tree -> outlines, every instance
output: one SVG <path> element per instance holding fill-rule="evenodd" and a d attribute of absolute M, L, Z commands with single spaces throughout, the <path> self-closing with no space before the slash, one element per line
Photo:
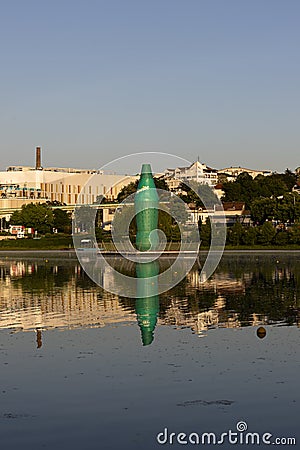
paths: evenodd
<path fill-rule="evenodd" d="M 257 227 L 250 227 L 246 229 L 245 228 L 242 238 L 242 243 L 246 245 L 252 246 L 256 244 L 257 240 L 257 236 L 258 232 Z"/>
<path fill-rule="evenodd" d="M 293 226 L 290 232 L 290 242 L 293 244 L 300 244 L 300 226 L 298 225 L 294 225 L 296 226 Z"/>
<path fill-rule="evenodd" d="M 96 227 L 95 229 L 95 233 L 96 241 L 99 242 L 110 242 L 111 240 L 111 233 L 110 231 L 106 231 L 104 230 L 100 227 Z"/>
<path fill-rule="evenodd" d="M 266 245 L 271 244 L 276 234 L 276 231 L 271 222 L 266 222 L 260 227 L 259 243 Z"/>
<path fill-rule="evenodd" d="M 274 243 L 277 245 L 285 245 L 289 244 L 290 238 L 290 234 L 288 231 L 284 230 L 279 230 L 276 234 L 274 239 Z"/>
<path fill-rule="evenodd" d="M 188 219 L 188 213 L 187 209 L 188 209 L 180 199 L 175 195 L 170 197 L 170 206 L 169 204 L 170 209 L 170 213 L 173 218 L 176 222 L 181 224 L 185 224 Z"/>
<path fill-rule="evenodd" d="M 55 209 L 53 210 L 54 220 L 53 225 L 59 232 L 70 233 L 71 231 L 71 219 L 68 213 L 65 211 L 61 209 Z"/>
<path fill-rule="evenodd" d="M 267 220 L 271 220 L 275 217 L 276 213 L 276 202 L 274 199 L 266 198 L 259 198 L 261 199 L 256 199 L 252 201 L 251 206 L 251 217 L 253 221 L 261 225 Z"/>
<path fill-rule="evenodd" d="M 293 223 L 298 220 L 299 220 L 300 216 L 300 199 L 298 194 L 288 193 L 281 198 L 277 199 L 277 205 L 275 217 L 278 220 L 283 223 L 290 222 L 288 223 Z"/>
<path fill-rule="evenodd" d="M 244 229 L 242 225 L 238 222 L 236 222 L 228 231 L 227 238 L 229 243 L 236 246 L 240 245 L 242 242 L 242 238 L 244 233 Z"/>
<path fill-rule="evenodd" d="M 179 196 L 185 203 L 194 203 L 196 207 L 208 208 L 212 208 L 218 201 L 217 197 L 209 185 L 205 184 L 201 184 L 194 181 L 192 181 L 187 184 L 183 183 L 180 184 L 180 188 L 182 192 Z"/>
<path fill-rule="evenodd" d="M 285 184 L 284 179 L 284 174 L 273 174 L 265 177 L 258 177 L 254 180 L 258 185 L 258 193 L 260 197 L 276 198 L 284 194 L 289 191 L 289 187 Z"/>
<path fill-rule="evenodd" d="M 66 203 L 61 202 L 56 200 L 52 201 L 48 201 L 45 203 L 49 206 L 53 207 L 66 206 Z"/>
<path fill-rule="evenodd" d="M 293 188 L 297 181 L 297 177 L 296 173 L 292 172 L 291 170 L 287 168 L 285 172 L 282 177 L 282 178 L 284 182 L 287 187 L 288 191 L 291 191 L 292 187 Z"/>
<path fill-rule="evenodd" d="M 13 213 L 10 220 L 11 224 L 16 225 L 22 225 L 26 227 L 31 227 L 40 233 L 44 233 L 51 232 L 54 222 L 54 216 L 51 207 L 45 203 L 30 203 L 22 206 L 21 210 Z"/>
<path fill-rule="evenodd" d="M 242 201 L 246 203 L 246 208 L 250 208 L 252 201 L 263 198 L 276 198 L 286 194 L 291 191 L 296 182 L 296 176 L 294 173 L 287 169 L 286 173 L 280 174 L 275 173 L 268 176 L 259 175 L 253 179 L 248 173 L 244 172 L 239 175 L 234 182 L 228 182 L 223 184 L 224 195 L 223 200 L 226 201 Z"/>
<path fill-rule="evenodd" d="M 205 224 L 201 223 L 200 227 L 199 225 L 199 230 L 201 245 L 205 246 L 209 246 L 211 242 L 211 226 L 209 218 L 208 220 L 207 218 Z"/>

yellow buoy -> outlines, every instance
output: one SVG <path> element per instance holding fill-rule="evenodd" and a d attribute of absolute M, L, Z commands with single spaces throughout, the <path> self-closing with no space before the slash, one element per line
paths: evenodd
<path fill-rule="evenodd" d="M 266 329 L 264 327 L 260 326 L 257 330 L 257 336 L 261 339 L 263 339 L 266 335 Z"/>

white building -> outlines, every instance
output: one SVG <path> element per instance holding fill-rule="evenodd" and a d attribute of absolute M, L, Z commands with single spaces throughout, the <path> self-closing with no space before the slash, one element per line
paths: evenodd
<path fill-rule="evenodd" d="M 37 158 L 35 167 L 21 166 L 11 166 L 5 171 L 0 172 L 0 206 L 1 214 L 12 209 L 18 209 L 24 204 L 35 202 L 58 201 L 67 205 L 75 206 L 78 202 L 81 204 L 92 204 L 96 202 L 98 198 L 104 196 L 109 200 L 114 201 L 121 189 L 132 181 L 136 181 L 136 177 L 113 174 L 105 174 L 103 171 L 68 168 L 42 168 L 40 158 L 40 149 L 37 147 Z"/>
<path fill-rule="evenodd" d="M 187 167 L 180 167 L 173 169 L 166 169 L 164 173 L 164 177 L 171 191 L 172 190 L 176 190 L 181 182 L 188 181 L 194 181 L 201 184 L 207 184 L 212 187 L 216 185 L 218 181 L 218 174 L 217 170 L 213 169 L 204 164 L 197 161 Z"/>
<path fill-rule="evenodd" d="M 228 181 L 234 181 L 240 174 L 245 172 L 249 174 L 253 179 L 257 176 L 259 175 L 268 176 L 272 174 L 272 171 L 268 170 L 261 170 L 263 171 L 249 169 L 242 167 L 234 167 L 232 166 L 227 168 L 221 169 L 217 171 L 218 175 L 224 175 L 226 176 Z"/>

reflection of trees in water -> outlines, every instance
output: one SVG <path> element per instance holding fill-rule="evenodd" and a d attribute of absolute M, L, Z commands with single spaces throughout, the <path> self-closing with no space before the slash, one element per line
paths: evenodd
<path fill-rule="evenodd" d="M 16 278 L 12 277 L 11 280 L 12 285 L 20 287 L 25 292 L 29 292 L 36 291 L 43 292 L 44 295 L 51 292 L 57 288 L 60 288 L 67 284 L 72 276 L 72 272 L 71 268 L 63 266 L 53 266 L 45 262 L 44 265 L 35 265 L 34 269 L 31 273 L 27 273 L 23 276 L 17 277 Z"/>
<path fill-rule="evenodd" d="M 29 272 L 27 265 L 25 272 L 17 276 L 10 276 L 12 287 L 20 287 L 24 293 L 33 292 L 39 292 L 45 295 L 54 291 L 65 287 L 72 281 L 74 281 L 75 286 L 85 290 L 95 288 L 95 284 L 86 274 L 77 261 L 70 262 L 60 261 L 57 265 L 57 263 L 46 260 L 45 261 L 32 264 L 32 268 Z M 9 270 L 6 270 L 6 276 L 9 276 Z"/>
<path fill-rule="evenodd" d="M 296 323 L 299 309 L 299 285 L 296 284 L 294 274 L 288 269 L 284 269 L 280 274 L 276 273 L 263 273 L 262 270 L 254 272 L 251 279 L 246 286 L 244 295 L 235 295 L 234 293 L 225 295 L 226 303 L 226 309 L 238 311 L 239 319 L 244 326 L 250 324 L 249 318 L 253 313 L 267 317 L 269 322 L 273 322 L 284 321 L 285 323 L 292 324 Z"/>
<path fill-rule="evenodd" d="M 206 290 L 202 292 L 199 288 L 191 288 L 191 287 L 187 278 L 186 278 L 180 282 L 178 286 L 175 287 L 171 290 L 160 295 L 161 312 L 160 316 L 163 318 L 165 314 L 168 310 L 170 306 L 171 302 L 176 303 L 176 306 L 186 315 L 190 317 L 195 315 L 201 312 L 208 310 L 213 307 L 215 302 L 217 298 L 217 294 L 211 290 Z"/>
<path fill-rule="evenodd" d="M 198 270 L 196 266 L 191 273 L 175 287 L 159 296 L 159 318 L 163 321 L 171 323 L 172 318 L 171 309 L 178 312 L 181 320 L 188 322 L 192 319 L 196 321 L 198 315 L 207 311 L 214 311 L 226 319 L 233 313 L 237 313 L 238 321 L 244 326 L 252 324 L 254 314 L 268 322 L 277 322 L 282 321 L 288 324 L 293 324 L 299 321 L 300 300 L 300 258 L 292 255 L 257 255 L 230 255 L 226 254 L 223 258 L 215 274 L 208 283 L 203 284 L 197 283 Z M 8 262 L 1 264 L 0 279 L 10 278 L 11 288 L 21 288 L 24 294 L 36 292 L 40 295 L 44 296 L 66 287 L 73 295 L 77 295 L 76 289 L 96 292 L 99 303 L 103 300 L 103 289 L 98 287 L 86 274 L 75 258 L 74 260 L 38 261 L 31 263 L 24 261 L 25 270 L 18 275 L 10 275 L 11 266 Z M 134 299 L 119 297 L 119 303 L 122 309 L 135 314 L 136 303 Z M 127 275 L 134 275 L 134 263 L 119 268 L 120 272 L 125 270 Z M 28 270 L 31 265 L 32 269 Z"/>
<path fill-rule="evenodd" d="M 300 300 L 300 269 L 299 264 L 295 264 L 295 258 L 287 256 L 278 259 L 274 256 L 243 255 L 235 257 L 229 256 L 224 257 L 215 276 L 211 280 L 211 284 L 191 285 L 189 275 L 172 289 L 160 295 L 160 309 L 159 316 L 162 321 L 167 320 L 168 312 L 172 307 L 179 311 L 181 317 L 185 317 L 187 321 L 201 313 L 214 310 L 229 316 L 237 312 L 237 320 L 244 326 L 252 325 L 254 316 L 268 322 L 282 322 L 293 325 L 299 321 Z M 120 302 L 127 309 L 134 312 L 135 300 L 122 298 Z M 221 308 L 216 302 L 221 297 L 223 304 Z M 194 267 L 193 271 L 198 270 Z"/>
<path fill-rule="evenodd" d="M 280 274 L 284 271 L 290 272 L 293 276 L 298 287 L 300 286 L 300 255 L 298 257 L 286 254 L 275 253 L 265 254 L 266 253 L 260 255 L 256 254 L 252 255 L 248 253 L 244 255 L 236 255 L 224 254 L 217 270 L 218 273 L 226 273 L 229 275 L 238 279 L 244 279 L 246 274 L 252 274 L 258 271 L 266 275 L 273 276 L 275 278 L 280 276 Z"/>
<path fill-rule="evenodd" d="M 245 289 L 242 293 L 234 290 L 222 293 L 225 302 L 224 309 L 237 312 L 242 325 L 251 325 L 251 315 L 256 314 L 266 318 L 267 321 L 272 322 L 284 321 L 285 323 L 292 324 L 296 323 L 299 315 L 300 281 L 300 266 L 295 258 L 288 255 L 265 255 L 261 256 L 255 255 L 244 255 L 233 258 L 228 256 L 223 257 L 217 272 L 224 275 L 224 278 L 230 277 L 234 280 L 238 280 L 243 281 Z M 200 295 L 205 295 L 204 287 Z"/>
<path fill-rule="evenodd" d="M 97 286 L 94 281 L 89 278 L 89 277 L 80 265 L 76 267 L 75 286 L 83 290 L 88 290 L 93 289 L 94 291 L 97 287 Z"/>

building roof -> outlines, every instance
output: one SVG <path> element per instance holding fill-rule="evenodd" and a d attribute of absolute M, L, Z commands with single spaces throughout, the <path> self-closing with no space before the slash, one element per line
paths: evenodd
<path fill-rule="evenodd" d="M 245 208 L 245 203 L 243 202 L 238 202 L 232 201 L 234 202 L 225 202 L 223 203 L 223 207 L 224 211 L 243 211 Z"/>

